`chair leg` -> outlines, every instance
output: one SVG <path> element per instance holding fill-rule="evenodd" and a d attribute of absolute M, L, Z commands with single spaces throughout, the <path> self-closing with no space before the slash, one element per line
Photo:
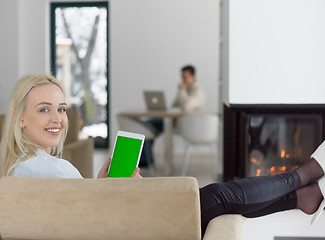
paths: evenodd
<path fill-rule="evenodd" d="M 153 140 L 149 139 L 151 140 L 146 140 L 143 146 L 143 150 L 141 158 L 143 158 L 140 160 L 146 160 L 147 165 L 149 172 L 149 174 L 151 177 L 155 175 L 154 160 L 152 148 L 153 144 Z"/>
<path fill-rule="evenodd" d="M 155 171 L 153 158 L 153 154 L 152 149 L 153 142 L 154 141 L 150 140 L 151 142 L 147 141 L 149 142 L 147 143 L 151 145 L 149 146 L 145 148 L 144 148 L 147 161 L 148 165 L 149 173 L 150 176 L 154 176 L 155 175 Z"/>
<path fill-rule="evenodd" d="M 218 158 L 217 160 L 214 156 L 215 150 L 215 146 L 216 145 L 212 144 L 210 146 L 212 160 L 213 162 L 213 178 L 216 182 L 218 179 Z"/>
<path fill-rule="evenodd" d="M 181 174 L 182 176 L 186 176 L 186 175 L 188 168 L 190 160 L 191 153 L 191 149 L 190 145 L 186 144 L 185 153 L 185 155 L 182 169 Z"/>

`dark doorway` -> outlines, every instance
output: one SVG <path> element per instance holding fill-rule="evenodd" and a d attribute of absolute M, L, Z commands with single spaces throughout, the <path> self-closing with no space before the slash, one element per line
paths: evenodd
<path fill-rule="evenodd" d="M 108 2 L 58 2 L 56 3 L 51 3 L 51 70 L 54 76 L 63 83 L 70 106 L 75 105 L 80 109 L 81 119 L 82 133 L 95 139 L 95 147 L 108 147 L 109 119 L 109 101 L 108 45 Z"/>

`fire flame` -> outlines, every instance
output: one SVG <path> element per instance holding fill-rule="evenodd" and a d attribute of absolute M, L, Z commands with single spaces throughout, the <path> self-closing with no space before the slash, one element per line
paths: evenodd
<path fill-rule="evenodd" d="M 292 170 L 296 170 L 294 169 L 298 168 L 298 166 L 294 166 L 290 169 Z"/>
<path fill-rule="evenodd" d="M 277 156 L 272 155 L 273 159 L 269 161 L 264 162 L 265 157 L 265 153 L 260 155 L 258 152 L 255 152 L 251 155 L 250 162 L 252 166 L 250 173 L 256 173 L 256 176 L 267 175 L 275 175 L 283 173 L 295 169 L 299 166 L 297 166 L 301 159 L 305 159 L 303 149 L 300 145 L 300 139 L 302 130 L 300 126 L 296 126 L 294 130 L 293 141 L 290 141 L 294 144 L 284 144 L 280 141 L 276 142 L 276 147 L 277 151 L 275 152 Z M 274 165 L 270 165 L 270 161 L 272 164 Z"/>
<path fill-rule="evenodd" d="M 280 158 L 284 158 L 286 154 L 285 151 L 286 150 L 281 150 L 280 156 L 282 157 Z"/>
<path fill-rule="evenodd" d="M 283 162 L 279 165 L 275 165 L 271 166 L 267 171 L 267 169 L 263 169 L 262 162 L 263 161 L 258 159 L 254 157 L 252 157 L 250 158 L 250 162 L 254 164 L 257 167 L 256 172 L 256 176 L 261 176 L 261 175 L 269 173 L 271 175 L 275 175 L 283 173 L 287 171 L 293 170 L 297 168 L 299 166 L 291 166 L 287 165 L 287 160 L 291 157 L 289 153 L 288 154 L 284 148 L 280 151 L 280 153 L 279 154 Z"/>
<path fill-rule="evenodd" d="M 281 158 L 290 158 L 290 155 L 287 153 L 286 152 L 284 149 L 280 151 L 280 154 Z"/>
<path fill-rule="evenodd" d="M 251 162 L 255 164 L 256 165 L 260 165 L 261 164 L 260 161 L 259 162 L 256 158 L 252 157 L 254 158 L 251 158 Z"/>
<path fill-rule="evenodd" d="M 273 173 L 275 172 L 275 166 L 273 166 L 270 168 L 270 172 Z"/>

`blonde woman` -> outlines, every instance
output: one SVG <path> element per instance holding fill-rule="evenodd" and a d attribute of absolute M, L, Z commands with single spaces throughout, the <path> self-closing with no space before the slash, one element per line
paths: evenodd
<path fill-rule="evenodd" d="M 18 81 L 13 92 L 3 128 L 3 134 L 0 149 L 0 176 L 7 176 L 45 177 L 64 178 L 82 178 L 78 170 L 71 164 L 67 161 L 59 158 L 62 153 L 64 143 L 68 128 L 68 119 L 66 113 L 67 104 L 64 95 L 61 83 L 51 76 L 42 74 L 37 74 L 24 77 Z M 101 171 L 99 172 L 98 177 L 107 177 L 107 172 L 110 158 L 104 165 Z M 140 177 L 139 173 L 140 169 L 137 168 L 131 177 Z"/>
<path fill-rule="evenodd" d="M 3 129 L 3 134 L 0 149 L 0 176 L 50 177 L 59 178 L 82 178 L 78 170 L 67 161 L 60 158 L 68 126 L 68 120 L 66 114 L 67 105 L 61 84 L 53 77 L 41 74 L 24 77 L 19 80 L 14 89 Z M 247 217 L 257 217 L 281 211 L 297 208 L 308 214 L 312 214 L 319 208 L 318 215 L 322 211 L 324 204 L 322 192 L 325 193 L 325 180 L 316 181 L 324 175 L 325 165 L 325 142 L 316 151 L 312 156 L 311 160 L 296 170 L 275 176 L 267 177 L 256 177 L 221 183 L 213 183 L 200 189 L 201 218 L 202 236 L 210 220 L 222 214 L 241 214 Z M 110 158 L 99 172 L 98 177 L 107 177 Z M 141 177 L 137 168 L 131 177 Z"/>

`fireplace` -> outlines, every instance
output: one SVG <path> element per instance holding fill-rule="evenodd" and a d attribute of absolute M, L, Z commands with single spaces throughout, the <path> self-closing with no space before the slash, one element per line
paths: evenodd
<path fill-rule="evenodd" d="M 269 176 L 278 174 L 292 170 L 300 166 L 309 159 L 310 155 L 322 141 L 325 137 L 324 133 L 325 125 L 325 105 L 316 105 L 312 104 L 302 105 L 298 104 L 258 105 L 224 104 L 224 180 L 231 180 L 237 178 L 256 176 Z"/>

